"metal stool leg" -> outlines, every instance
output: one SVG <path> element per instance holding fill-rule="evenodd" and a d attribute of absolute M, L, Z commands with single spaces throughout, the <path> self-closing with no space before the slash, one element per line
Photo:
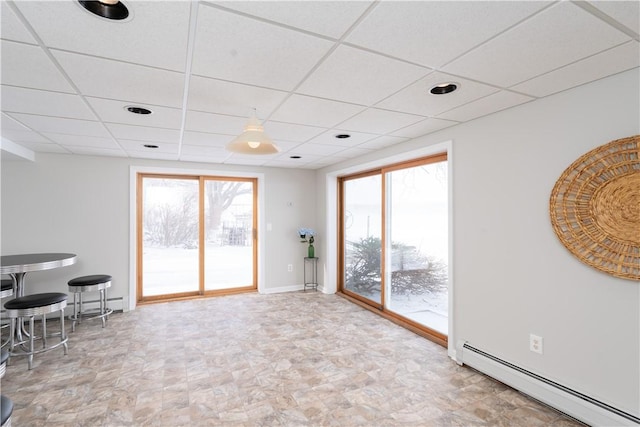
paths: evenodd
<path fill-rule="evenodd" d="M 105 298 L 105 290 L 103 289 L 99 291 L 99 311 L 101 318 L 102 322 L 102 326 L 104 329 L 106 325 L 105 312 L 105 305 L 106 307 Z"/>
<path fill-rule="evenodd" d="M 68 355 L 68 346 L 66 340 L 67 340 L 64 321 L 64 309 L 60 310 L 60 315 L 61 333 L 60 331 L 61 336 L 61 340 L 64 350 L 64 355 Z"/>
<path fill-rule="evenodd" d="M 42 334 L 43 348 L 46 348 L 47 334 L 46 315 L 47 314 L 43 314 L 42 317 Z"/>
<path fill-rule="evenodd" d="M 30 370 L 32 369 L 34 352 L 34 337 L 35 333 L 34 328 L 34 317 L 36 316 L 30 316 L 29 321 L 29 346 L 28 365 L 28 369 Z"/>

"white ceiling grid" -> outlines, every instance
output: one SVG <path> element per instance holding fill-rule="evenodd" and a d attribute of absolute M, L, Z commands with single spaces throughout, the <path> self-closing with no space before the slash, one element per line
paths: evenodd
<path fill-rule="evenodd" d="M 352 158 L 640 66 L 640 1 L 326 1 L 149 1 L 123 0 L 132 15 L 124 21 L 111 21 L 91 15 L 74 0 L 48 1 L 1 1 L 2 137 L 36 152 L 143 158 L 293 168 L 315 169 Z M 230 153 L 223 147 L 241 132 L 254 107 L 266 130 L 282 151 L 274 155 L 249 156 Z M 441 82 L 456 82 L 460 88 L 449 95 L 431 95 L 428 89 Z M 151 115 L 134 115 L 125 110 L 132 105 L 152 109 Z M 350 139 L 335 139 L 339 133 L 350 133 Z"/>

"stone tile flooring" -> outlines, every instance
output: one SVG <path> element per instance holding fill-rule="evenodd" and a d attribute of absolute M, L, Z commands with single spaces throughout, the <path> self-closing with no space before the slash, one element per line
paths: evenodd
<path fill-rule="evenodd" d="M 13 358 L 2 381 L 2 393 L 14 400 L 13 426 L 199 426 L 203 425 L 274 426 L 577 426 L 582 425 L 471 369 L 459 366 L 448 357 L 445 349 L 337 296 L 303 292 L 269 295 L 248 294 L 141 306 L 133 312 L 113 314 L 104 330 L 98 320 L 81 323 L 70 336 L 68 356 L 58 349 L 36 356 L 32 371 L 27 371 L 26 358 Z"/>

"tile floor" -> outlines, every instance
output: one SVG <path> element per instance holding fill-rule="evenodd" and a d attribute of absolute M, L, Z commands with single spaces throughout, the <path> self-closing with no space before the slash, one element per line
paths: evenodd
<path fill-rule="evenodd" d="M 469 368 L 461 367 L 447 357 L 445 349 L 337 296 L 303 292 L 271 295 L 248 294 L 142 306 L 132 312 L 113 314 L 105 330 L 97 320 L 80 324 L 69 337 L 69 355 L 63 356 L 61 348 L 36 356 L 33 370 L 27 371 L 26 358 L 14 358 L 2 382 L 2 392 L 14 401 L 13 426 L 202 426 L 206 425 L 243 426 L 545 426 L 578 426 L 582 425 Z"/>

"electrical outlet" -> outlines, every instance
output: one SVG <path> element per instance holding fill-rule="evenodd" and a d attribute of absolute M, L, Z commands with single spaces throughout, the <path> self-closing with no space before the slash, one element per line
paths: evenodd
<path fill-rule="evenodd" d="M 293 270 L 293 264 L 288 264 L 287 269 L 288 272 L 292 272 Z"/>
<path fill-rule="evenodd" d="M 535 352 L 541 354 L 543 354 L 543 338 L 539 336 L 532 334 L 530 334 L 530 351 Z"/>

